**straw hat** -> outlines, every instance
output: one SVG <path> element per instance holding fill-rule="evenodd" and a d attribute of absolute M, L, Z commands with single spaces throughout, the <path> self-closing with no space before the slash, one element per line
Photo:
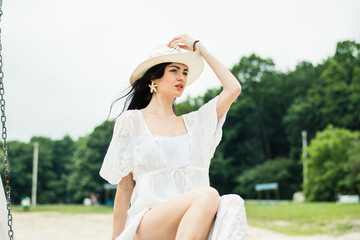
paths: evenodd
<path fill-rule="evenodd" d="M 189 69 L 186 87 L 193 82 L 199 77 L 202 72 L 204 67 L 204 63 L 203 59 L 199 53 L 187 51 L 183 53 L 181 48 L 177 46 L 172 48 L 167 47 L 165 43 L 154 48 L 149 55 L 147 60 L 143 61 L 133 72 L 130 78 L 130 84 L 132 84 L 144 75 L 148 69 L 158 64 L 166 62 L 172 62 L 181 63 L 187 65 Z"/>

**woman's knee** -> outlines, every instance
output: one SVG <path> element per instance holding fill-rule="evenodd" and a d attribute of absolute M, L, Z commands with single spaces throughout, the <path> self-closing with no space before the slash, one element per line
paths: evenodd
<path fill-rule="evenodd" d="M 215 188 L 211 187 L 205 187 L 203 188 L 202 188 L 198 198 L 197 198 L 195 202 L 201 206 L 203 207 L 203 209 L 209 210 L 213 213 L 216 213 L 218 209 L 220 202 L 220 197 L 219 193 Z"/>

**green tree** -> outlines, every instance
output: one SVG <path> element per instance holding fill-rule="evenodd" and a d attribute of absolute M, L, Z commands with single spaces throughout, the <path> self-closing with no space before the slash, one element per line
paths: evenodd
<path fill-rule="evenodd" d="M 99 176 L 99 172 L 102 163 L 111 140 L 114 125 L 114 121 L 107 121 L 96 127 L 92 133 L 86 137 L 80 139 L 76 145 L 77 147 L 74 155 L 75 161 L 75 166 L 74 171 L 69 181 L 69 188 L 74 202 L 82 202 L 83 198 L 88 197 L 90 193 L 99 194 L 100 198 L 104 195 L 103 185 L 107 182 Z"/>
<path fill-rule="evenodd" d="M 307 180 L 304 185 L 304 192 L 307 199 L 311 201 L 332 201 L 336 199 L 338 193 L 351 192 L 355 190 L 355 182 L 347 176 L 351 173 L 349 168 L 352 164 L 349 162 L 350 158 L 356 156 L 353 154 L 348 154 L 354 151 L 353 147 L 358 145 L 353 145 L 353 142 L 360 137 L 360 132 L 352 132 L 346 129 L 333 127 L 330 123 L 323 131 L 317 133 L 315 138 L 311 142 L 308 148 L 308 152 L 309 156 L 307 160 Z M 354 174 L 358 177 L 358 172 Z M 354 160 L 357 162 L 358 158 Z"/>
<path fill-rule="evenodd" d="M 71 202 L 71 197 L 68 187 L 67 189 L 69 179 L 69 175 L 72 173 L 74 165 L 73 159 L 73 155 L 75 150 L 75 144 L 73 140 L 72 140 L 70 136 L 66 135 L 60 140 L 55 140 L 53 143 L 53 163 L 54 171 L 56 175 L 57 182 L 54 191 L 57 196 L 57 203 L 67 203 Z"/>
<path fill-rule="evenodd" d="M 13 203 L 20 203 L 22 197 L 28 196 L 31 197 L 32 170 L 32 155 L 33 149 L 30 144 L 24 143 L 17 141 L 7 141 L 8 149 L 8 156 L 10 176 L 11 197 Z M 4 174 L 4 165 L 0 164 L 0 169 L 3 183 L 5 184 Z M 4 157 L 1 153 L 1 164 Z"/>
<path fill-rule="evenodd" d="M 297 159 L 300 157 L 301 145 L 301 137 L 300 139 L 301 130 L 306 129 L 310 139 L 314 138 L 316 131 L 322 130 L 330 123 L 336 126 L 353 130 L 360 129 L 359 112 L 360 114 L 360 57 L 359 53 L 360 49 L 360 44 L 350 41 L 344 41 L 337 44 L 335 55 L 316 67 L 320 69 L 320 77 L 313 80 L 315 81 L 307 91 L 305 95 L 298 96 L 292 103 L 283 119 L 291 147 L 289 156 Z"/>
<path fill-rule="evenodd" d="M 354 139 L 348 153 L 349 154 L 349 158 L 345 166 L 345 171 L 348 173 L 342 181 L 341 179 L 341 185 L 345 186 L 346 189 L 348 189 L 348 192 L 358 194 L 360 193 L 360 139 Z"/>
<path fill-rule="evenodd" d="M 301 177 L 297 174 L 301 168 L 301 166 L 293 160 L 282 157 L 277 158 L 268 160 L 262 164 L 257 165 L 257 166 L 246 171 L 242 174 L 236 178 L 237 185 L 234 190 L 234 192 L 239 194 L 245 198 L 250 198 L 254 199 L 257 198 L 257 194 L 255 190 L 255 185 L 263 183 L 276 182 L 279 184 L 279 191 L 281 199 L 291 199 L 294 192 L 298 191 L 300 189 L 301 181 Z"/>

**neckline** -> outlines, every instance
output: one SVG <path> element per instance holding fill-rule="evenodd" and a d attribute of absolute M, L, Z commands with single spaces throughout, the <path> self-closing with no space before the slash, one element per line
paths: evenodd
<path fill-rule="evenodd" d="M 155 136 L 168 138 L 175 137 L 183 137 L 189 134 L 189 129 L 186 122 L 184 115 L 179 116 L 182 117 L 184 122 L 187 133 L 185 134 L 172 136 L 168 136 L 156 135 L 152 134 L 146 122 L 144 117 L 143 116 L 142 112 L 138 109 L 136 109 L 134 110 L 138 111 L 145 126 L 146 130 L 150 136 Z"/>
<path fill-rule="evenodd" d="M 138 109 L 134 109 L 139 113 L 141 120 L 145 126 L 146 130 L 148 133 L 150 137 L 151 141 L 155 146 L 157 152 L 160 154 L 160 150 L 158 144 L 157 144 L 154 136 L 158 136 L 163 138 L 180 137 L 184 136 L 189 135 L 189 138 L 191 138 L 192 134 L 189 130 L 188 124 L 187 123 L 186 114 L 183 114 L 182 116 L 187 132 L 185 135 L 171 136 L 152 135 L 140 110 Z M 159 165 L 160 166 L 167 169 L 171 169 L 164 163 L 159 159 L 157 159 L 157 161 Z M 191 156 L 193 149 L 191 143 L 190 146 L 190 156 Z M 190 161 L 186 166 L 186 167 L 191 166 L 191 158 Z"/>
<path fill-rule="evenodd" d="M 178 138 L 185 137 L 189 135 L 189 133 L 186 133 L 186 134 L 174 136 L 168 136 L 154 135 L 152 134 L 151 136 L 155 137 L 166 138 Z"/>

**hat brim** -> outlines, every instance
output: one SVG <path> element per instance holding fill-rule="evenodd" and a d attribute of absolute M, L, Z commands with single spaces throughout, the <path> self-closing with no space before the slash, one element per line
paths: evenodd
<path fill-rule="evenodd" d="M 156 65 L 161 63 L 168 62 L 173 62 L 185 64 L 189 69 L 187 77 L 187 82 L 186 86 L 187 86 L 196 80 L 201 74 L 204 68 L 204 62 L 202 57 L 198 53 L 194 52 L 185 52 L 183 53 L 179 53 L 159 56 L 151 58 L 142 62 L 133 72 L 130 78 L 130 84 L 132 85 L 135 81 L 139 79 L 145 74 L 147 70 Z"/>

